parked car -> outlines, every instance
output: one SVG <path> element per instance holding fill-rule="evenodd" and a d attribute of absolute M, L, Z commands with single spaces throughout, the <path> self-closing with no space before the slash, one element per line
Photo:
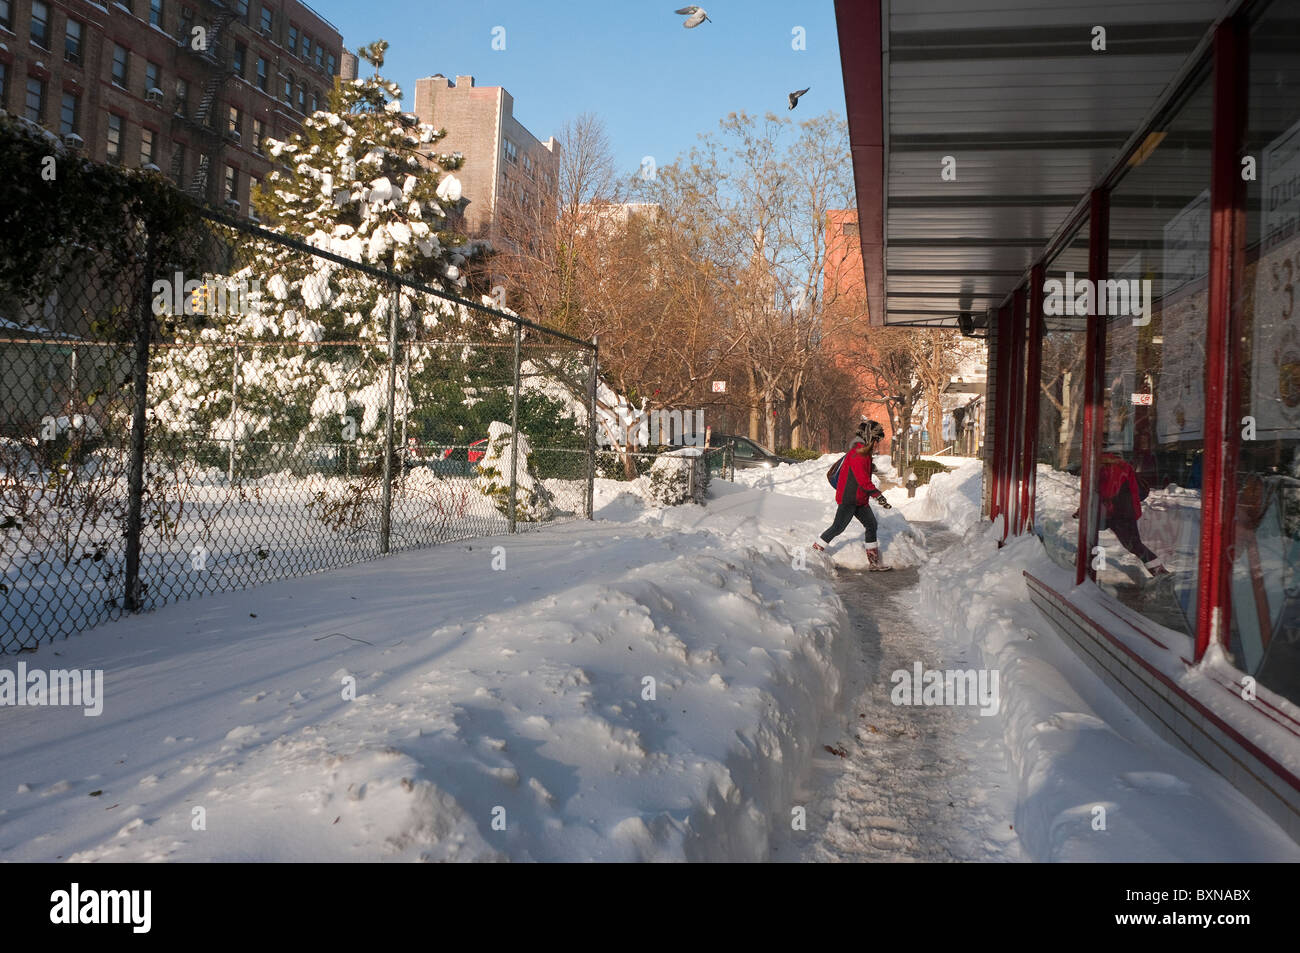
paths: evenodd
<path fill-rule="evenodd" d="M 760 468 L 772 468 L 784 463 L 791 464 L 798 462 L 791 459 L 777 456 L 746 437 L 736 435 L 713 433 L 710 440 L 710 447 L 730 447 L 735 469 Z"/>
<path fill-rule="evenodd" d="M 483 438 L 465 446 L 439 447 L 419 444 L 412 436 L 408 441 L 408 458 L 411 466 L 424 466 L 441 475 L 458 476 L 473 476 L 478 465 L 486 454 L 488 438 Z"/>

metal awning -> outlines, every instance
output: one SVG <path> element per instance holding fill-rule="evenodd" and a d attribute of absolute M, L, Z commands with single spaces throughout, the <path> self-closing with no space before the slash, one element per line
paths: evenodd
<path fill-rule="evenodd" d="M 953 326 L 962 312 L 971 312 L 978 326 L 988 309 L 999 306 L 1095 186 L 1133 145 L 1133 138 L 1217 21 L 1236 5 L 1230 0 L 1145 0 L 1130 4 L 1076 2 L 1066 0 L 976 0 L 836 0 L 836 10 L 871 323 Z M 1105 28 L 1105 52 L 1092 50 L 1096 26 Z M 956 178 L 943 179 L 945 156 Z"/>

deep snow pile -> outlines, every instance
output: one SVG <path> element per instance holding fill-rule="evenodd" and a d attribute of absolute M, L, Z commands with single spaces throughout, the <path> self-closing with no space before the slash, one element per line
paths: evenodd
<path fill-rule="evenodd" d="M 718 498 L 709 504 L 707 515 L 681 511 L 666 517 L 665 525 L 699 526 L 742 537 L 756 533 L 767 535 L 788 547 L 808 549 L 831 524 L 836 510 L 834 488 L 827 482 L 826 471 L 842 455 L 828 454 L 816 460 L 768 469 L 737 469 L 734 484 L 715 481 L 713 492 Z M 923 530 L 910 524 L 899 508 L 906 499 L 906 489 L 894 488 L 884 494 L 894 508 L 888 511 L 874 503 L 870 504 L 877 521 L 878 539 L 885 564 L 896 567 L 917 566 L 928 558 Z M 836 566 L 847 569 L 865 569 L 867 565 L 863 528 L 856 520 L 826 548 L 829 557 Z M 737 519 L 727 514 L 733 509 L 742 510 L 757 500 L 759 519 Z M 888 457 L 876 457 L 877 469 L 888 463 Z M 661 519 L 653 513 L 649 518 Z"/>
<path fill-rule="evenodd" d="M 900 509 L 910 518 L 925 521 L 939 521 L 958 534 L 964 533 L 980 519 L 981 504 L 980 491 L 981 487 L 982 461 L 970 458 L 957 458 L 944 463 L 955 468 L 951 472 L 934 474 L 925 486 L 917 488 L 917 497 L 909 501 L 905 497 Z"/>
<path fill-rule="evenodd" d="M 215 860 L 530 859 L 534 860 L 763 859 L 773 824 L 788 824 L 794 786 L 805 771 L 822 719 L 839 702 L 845 613 L 819 563 L 799 569 L 792 554 L 775 542 L 609 521 L 605 521 L 423 550 L 348 569 L 207 598 L 112 624 L 22 658 L 29 668 L 104 669 L 103 715 L 87 718 L 79 708 L 0 707 L 0 856 L 8 860 Z M 731 518 L 759 519 L 757 500 Z"/>
<path fill-rule="evenodd" d="M 1024 570 L 1071 588 L 1036 536 L 1018 537 L 999 549 L 996 526 L 987 522 L 971 523 L 962 542 L 922 568 L 917 611 L 951 641 L 971 645 L 983 659 L 974 663 L 1000 672 L 1001 719 L 1008 748 L 1020 779 L 1016 827 L 1027 854 L 1038 861 L 1166 861 L 1300 860 L 1300 850 L 1265 815 L 1219 775 L 1157 738 L 1074 654 L 1028 599 Z M 1106 810 L 1106 830 L 1094 830 L 1097 806 Z M 950 485 L 945 490 L 972 499 L 973 492 Z M 1179 676 L 1187 684 L 1200 677 L 1194 669 Z M 978 486 L 978 471 L 970 470 L 966 479 Z"/>

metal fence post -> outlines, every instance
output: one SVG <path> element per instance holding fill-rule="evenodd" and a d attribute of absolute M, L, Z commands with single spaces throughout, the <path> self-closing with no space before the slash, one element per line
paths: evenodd
<path fill-rule="evenodd" d="M 588 425 L 589 435 L 587 453 L 587 481 L 585 505 L 585 517 L 590 520 L 594 518 L 594 482 L 596 466 L 597 429 L 596 403 L 598 374 L 598 338 L 593 335 L 588 386 Z"/>
<path fill-rule="evenodd" d="M 512 393 L 511 426 L 511 460 L 510 489 L 508 505 L 508 531 L 512 534 L 516 532 L 518 457 L 518 410 L 521 379 L 521 345 L 522 325 L 515 323 L 514 359 L 514 379 Z"/>
<path fill-rule="evenodd" d="M 142 608 L 140 577 L 140 552 L 143 521 L 142 505 L 144 488 L 144 462 L 146 438 L 148 371 L 153 316 L 152 311 L 152 280 L 155 256 L 155 238 L 150 234 L 146 241 L 145 261 L 140 296 L 139 324 L 136 335 L 133 373 L 135 397 L 130 438 L 128 480 L 128 498 L 123 606 L 127 611 L 136 612 Z"/>
<path fill-rule="evenodd" d="M 70 389 L 68 405 L 68 414 L 70 419 L 75 410 L 77 399 L 78 377 L 78 356 L 77 347 L 74 342 L 71 346 L 70 369 Z"/>
<path fill-rule="evenodd" d="M 238 383 L 238 372 L 239 350 L 236 344 L 232 349 L 232 373 L 231 377 L 232 399 L 230 426 L 230 434 L 228 454 L 228 483 L 233 483 L 235 467 L 236 448 Z"/>
<path fill-rule="evenodd" d="M 408 424 L 410 408 L 412 403 L 411 393 L 410 360 L 411 349 L 409 341 L 403 349 L 404 361 L 404 383 L 406 399 L 401 428 L 399 478 L 404 488 L 410 461 L 408 442 Z"/>
<path fill-rule="evenodd" d="M 388 373 L 386 401 L 386 420 L 382 470 L 383 483 L 380 522 L 380 554 L 388 554 L 390 547 L 392 491 L 392 466 L 394 427 L 395 387 L 397 349 L 398 317 L 400 310 L 401 291 L 399 287 L 394 290 L 392 299 L 389 334 Z"/>

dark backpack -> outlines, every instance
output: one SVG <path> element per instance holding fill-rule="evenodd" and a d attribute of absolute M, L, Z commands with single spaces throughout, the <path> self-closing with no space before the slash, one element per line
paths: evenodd
<path fill-rule="evenodd" d="M 827 479 L 831 486 L 837 488 L 840 471 L 846 455 L 841 456 L 827 471 Z"/>

